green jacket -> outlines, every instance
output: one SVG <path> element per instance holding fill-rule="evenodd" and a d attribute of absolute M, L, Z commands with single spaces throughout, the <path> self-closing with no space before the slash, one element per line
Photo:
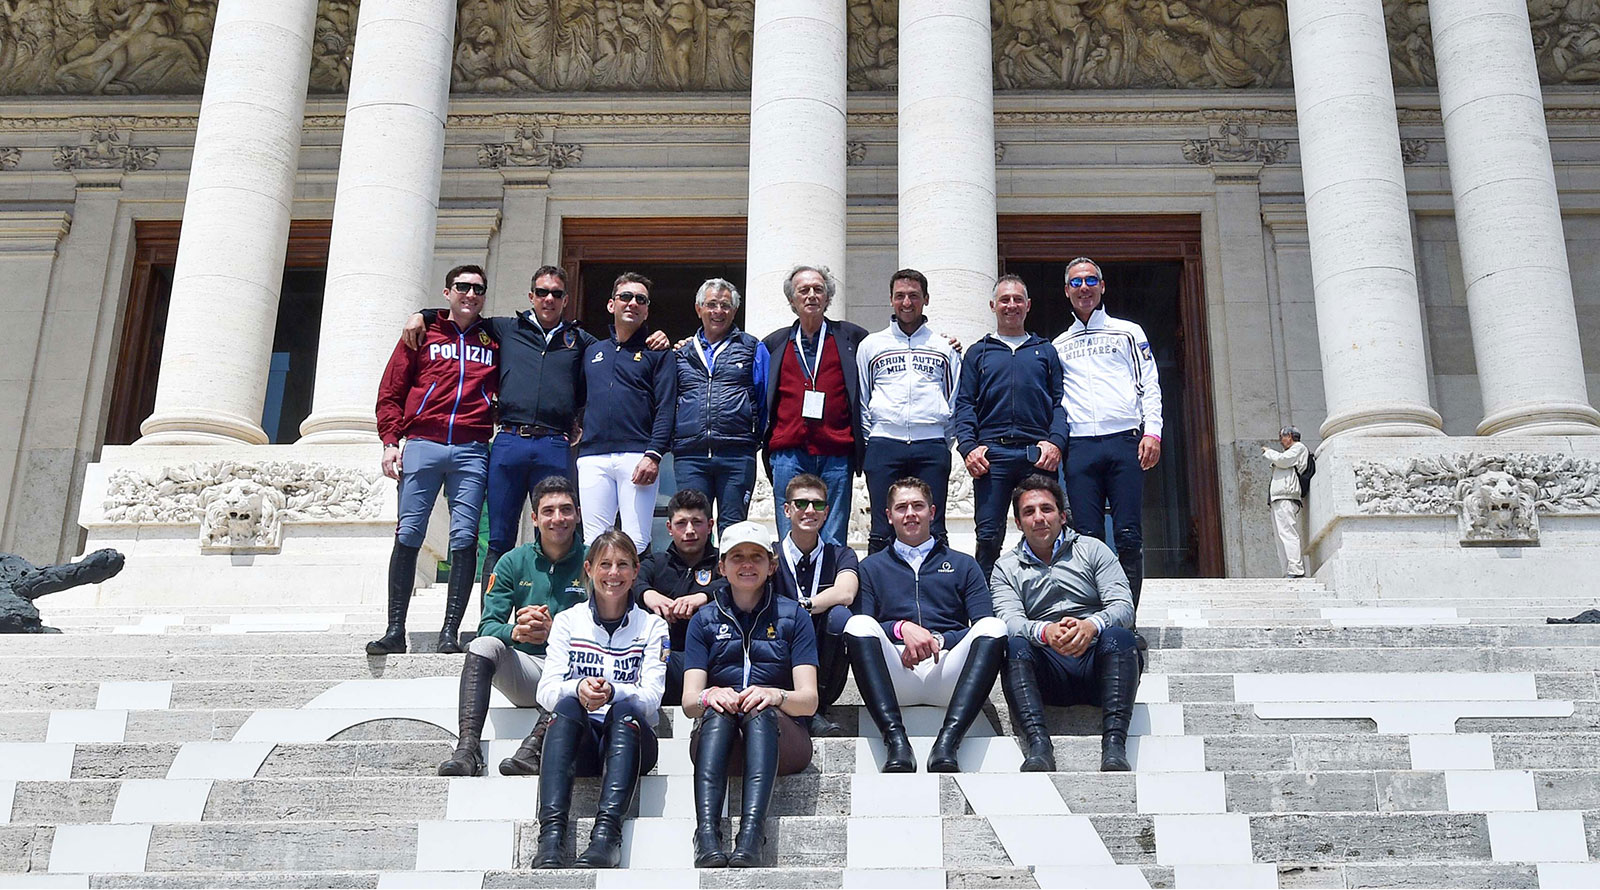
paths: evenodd
<path fill-rule="evenodd" d="M 478 634 L 497 637 L 513 648 L 532 656 L 544 657 L 546 644 L 517 643 L 512 640 L 513 618 L 518 609 L 531 605 L 547 605 L 552 616 L 587 599 L 583 569 L 586 547 L 576 540 L 571 550 L 560 560 L 553 563 L 545 557 L 539 541 L 535 539 L 504 554 L 496 564 L 490 589 L 484 598 Z"/>

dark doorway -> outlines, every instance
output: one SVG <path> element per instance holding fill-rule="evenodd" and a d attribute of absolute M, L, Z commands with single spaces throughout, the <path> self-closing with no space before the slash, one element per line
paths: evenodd
<path fill-rule="evenodd" d="M 743 296 L 745 267 L 743 263 L 658 263 L 652 262 L 606 263 L 585 263 L 582 281 L 582 300 L 579 312 L 580 323 L 592 334 L 603 339 L 609 335 L 608 326 L 613 318 L 607 309 L 613 283 L 620 274 L 630 271 L 642 274 L 652 282 L 647 330 L 664 330 L 674 341 L 688 336 L 698 329 L 700 322 L 694 310 L 694 298 L 701 284 L 710 278 L 721 278 L 733 283 Z M 734 322 L 742 328 L 745 314 L 742 301 Z"/>
<path fill-rule="evenodd" d="M 1150 339 L 1162 386 L 1164 427 L 1161 462 L 1146 475 L 1143 516 L 1147 577 L 1221 576 L 1224 572 L 1211 393 L 1200 263 L 1198 217 L 1000 217 L 1001 270 L 1024 278 L 1032 298 L 1029 329 L 1052 338 L 1068 328 L 1073 318 L 1062 287 L 1066 261 L 1084 254 L 1100 262 L 1108 283 L 1105 304 L 1109 313 L 1141 324 Z"/>

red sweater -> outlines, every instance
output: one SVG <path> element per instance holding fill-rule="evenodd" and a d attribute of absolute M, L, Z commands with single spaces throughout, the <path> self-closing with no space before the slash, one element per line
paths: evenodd
<path fill-rule="evenodd" d="M 810 454 L 820 456 L 851 456 L 854 448 L 851 411 L 841 362 L 834 337 L 828 337 L 818 362 L 816 389 L 826 394 L 821 421 L 807 420 L 802 416 L 804 393 L 808 386 L 792 341 L 784 347 L 780 364 L 773 431 L 770 438 L 769 451 L 803 448 Z"/>
<path fill-rule="evenodd" d="M 421 438 L 447 445 L 488 441 L 493 434 L 492 400 L 498 389 L 498 342 L 494 340 L 481 320 L 462 331 L 448 316 L 428 327 L 417 350 L 409 349 L 403 341 L 397 344 L 380 382 L 376 411 L 378 431 L 384 445 L 397 444 L 401 438 Z"/>

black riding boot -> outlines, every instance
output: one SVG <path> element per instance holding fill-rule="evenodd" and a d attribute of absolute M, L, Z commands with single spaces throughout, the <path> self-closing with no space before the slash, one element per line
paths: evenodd
<path fill-rule="evenodd" d="M 480 598 L 486 597 L 498 562 L 503 552 L 494 550 L 491 546 L 486 552 L 484 561 L 480 568 L 481 572 Z"/>
<path fill-rule="evenodd" d="M 525 776 L 538 775 L 541 767 L 543 745 L 548 731 L 554 718 L 550 713 L 541 711 L 531 732 L 520 744 L 514 753 L 501 761 L 498 768 L 501 775 L 508 776 Z"/>
<path fill-rule="evenodd" d="M 405 653 L 407 647 L 405 631 L 406 618 L 415 584 L 416 569 L 420 548 L 404 546 L 397 541 L 392 552 L 389 566 L 387 628 L 383 637 L 366 644 L 366 652 L 370 655 L 382 655 Z"/>
<path fill-rule="evenodd" d="M 713 710 L 708 710 L 699 727 L 699 737 L 694 776 L 695 802 L 697 823 L 694 835 L 694 867 L 699 868 L 720 868 L 729 865 L 728 855 L 723 851 L 721 825 L 727 789 L 727 759 L 737 734 L 736 718 L 723 715 Z"/>
<path fill-rule="evenodd" d="M 1002 684 L 1006 700 L 1014 721 L 1021 727 L 1026 741 L 1025 758 L 1021 771 L 1053 772 L 1056 768 L 1052 742 L 1044 718 L 1042 697 L 1035 671 L 1031 662 L 1020 658 L 1008 658 L 1002 677 Z"/>
<path fill-rule="evenodd" d="M 966 663 L 951 697 L 944 722 L 930 751 L 927 766 L 928 772 L 959 772 L 957 753 L 962 740 L 986 701 L 1005 659 L 1007 643 L 1006 638 L 984 636 L 973 641 Z"/>
<path fill-rule="evenodd" d="M 538 783 L 539 805 L 538 846 L 533 868 L 563 868 L 572 789 L 574 782 L 576 753 L 580 735 L 588 729 L 567 717 L 554 716 L 549 719 L 555 725 L 547 735 L 545 745 L 551 755 L 551 767 L 542 774 Z"/>
<path fill-rule="evenodd" d="M 616 868 L 621 862 L 622 822 L 630 807 L 638 784 L 641 761 L 641 728 L 630 716 L 613 722 L 607 741 L 598 810 L 589 844 L 578 858 L 576 866 L 588 868 Z"/>
<path fill-rule="evenodd" d="M 995 539 L 991 540 L 978 540 L 976 544 L 974 556 L 983 572 L 986 579 L 990 577 L 994 566 L 1003 551 L 1003 539 Z"/>
<path fill-rule="evenodd" d="M 746 716 L 743 721 L 745 758 L 743 784 L 743 813 L 733 851 L 728 860 L 729 866 L 736 868 L 758 867 L 765 841 L 765 821 L 777 780 L 779 749 L 779 725 L 777 713 L 769 709 Z"/>
<path fill-rule="evenodd" d="M 844 651 L 845 643 L 843 636 L 834 636 L 819 632 L 817 636 L 819 668 L 819 706 L 816 712 L 809 720 L 809 732 L 814 737 L 836 737 L 842 734 L 842 728 L 828 714 L 828 710 L 841 694 L 849 676 L 849 663 Z"/>
<path fill-rule="evenodd" d="M 459 727 L 457 747 L 449 759 L 440 764 L 437 775 L 473 777 L 483 775 L 485 766 L 480 749 L 482 731 L 488 709 L 495 666 L 493 660 L 469 653 L 465 659 L 460 681 L 459 702 Z"/>
<path fill-rule="evenodd" d="M 463 650 L 458 641 L 459 628 L 471 599 L 477 566 L 476 546 L 452 551 L 450 557 L 451 570 L 447 587 L 447 599 L 443 623 L 436 647 L 437 652 L 447 654 L 460 654 Z"/>
<path fill-rule="evenodd" d="M 1101 771 L 1129 771 L 1131 767 L 1125 748 L 1127 734 L 1139 679 L 1138 651 L 1130 645 L 1125 649 L 1104 649 L 1099 654 L 1101 694 L 1101 706 L 1103 710 L 1103 730 Z"/>
<path fill-rule="evenodd" d="M 892 683 L 881 647 L 874 638 L 855 638 L 848 641 L 847 649 L 857 685 L 866 707 L 883 738 L 886 755 L 881 771 L 885 773 L 916 772 L 915 756 L 905 729 Z"/>

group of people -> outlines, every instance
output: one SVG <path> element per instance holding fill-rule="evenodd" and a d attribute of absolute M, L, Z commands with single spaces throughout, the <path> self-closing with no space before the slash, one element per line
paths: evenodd
<path fill-rule="evenodd" d="M 1140 585 L 1142 472 L 1160 459 L 1161 396 L 1150 344 L 1138 325 L 1105 314 L 1101 267 L 1081 257 L 1066 267 L 1074 324 L 1053 342 L 1025 331 L 1030 301 L 1022 279 L 1005 275 L 992 292 L 997 329 L 967 349 L 927 328 L 928 280 L 914 269 L 891 278 L 892 323 L 879 333 L 825 317 L 838 285 L 825 267 L 796 266 L 783 285 L 797 322 L 758 341 L 732 324 L 741 299 L 732 283 L 712 278 L 695 295 L 701 330 L 671 350 L 662 332 L 646 335 L 651 281 L 631 272 L 613 282 L 611 338 L 600 341 L 565 320 L 566 273 L 548 265 L 534 275 L 530 310 L 509 318 L 483 318 L 486 275 L 475 265 L 453 268 L 446 279 L 447 308 L 414 315 L 386 370 L 378 405 L 384 471 L 400 480 L 400 516 L 390 572 L 389 628 L 368 653 L 405 652 L 405 616 L 426 519 L 441 487 L 451 502 L 451 572 L 439 651 L 461 652 L 457 634 L 476 574 L 477 519 L 487 490 L 490 531 L 482 617 L 462 669 L 458 745 L 440 775 L 483 774 L 481 739 L 491 688 L 542 713 L 532 733 L 498 769 L 506 775 L 541 773 L 538 866 L 563 865 L 573 775 L 601 775 L 599 814 L 579 866 L 612 867 L 620 860 L 621 820 L 656 756 L 655 717 L 664 700 L 694 719 L 697 866 L 758 865 L 775 776 L 805 769 L 814 736 L 841 732 L 828 713 L 851 675 L 882 738 L 884 772 L 917 769 L 900 706 L 928 704 L 947 707 L 925 768 L 957 772 L 959 747 L 998 676 L 1025 741 L 1025 771 L 1056 768 L 1042 706 L 1091 703 L 1103 707 L 1102 770 L 1127 770 L 1126 736 L 1141 665 L 1134 619 Z M 953 440 L 976 484 L 976 556 L 951 550 L 943 525 Z M 866 473 L 873 523 L 868 557 L 845 546 L 853 474 Z M 649 549 L 660 460 L 671 452 L 680 489 L 668 504 L 668 546 Z M 759 455 L 764 455 L 777 501 L 777 535 L 745 518 Z M 729 764 L 743 764 L 743 817 L 731 854 L 722 851 L 721 821 Z M 535 535 L 513 548 L 523 507 L 531 497 Z M 1008 511 L 1023 540 L 1003 550 Z M 1103 542 L 1108 502 L 1115 552 Z"/>

